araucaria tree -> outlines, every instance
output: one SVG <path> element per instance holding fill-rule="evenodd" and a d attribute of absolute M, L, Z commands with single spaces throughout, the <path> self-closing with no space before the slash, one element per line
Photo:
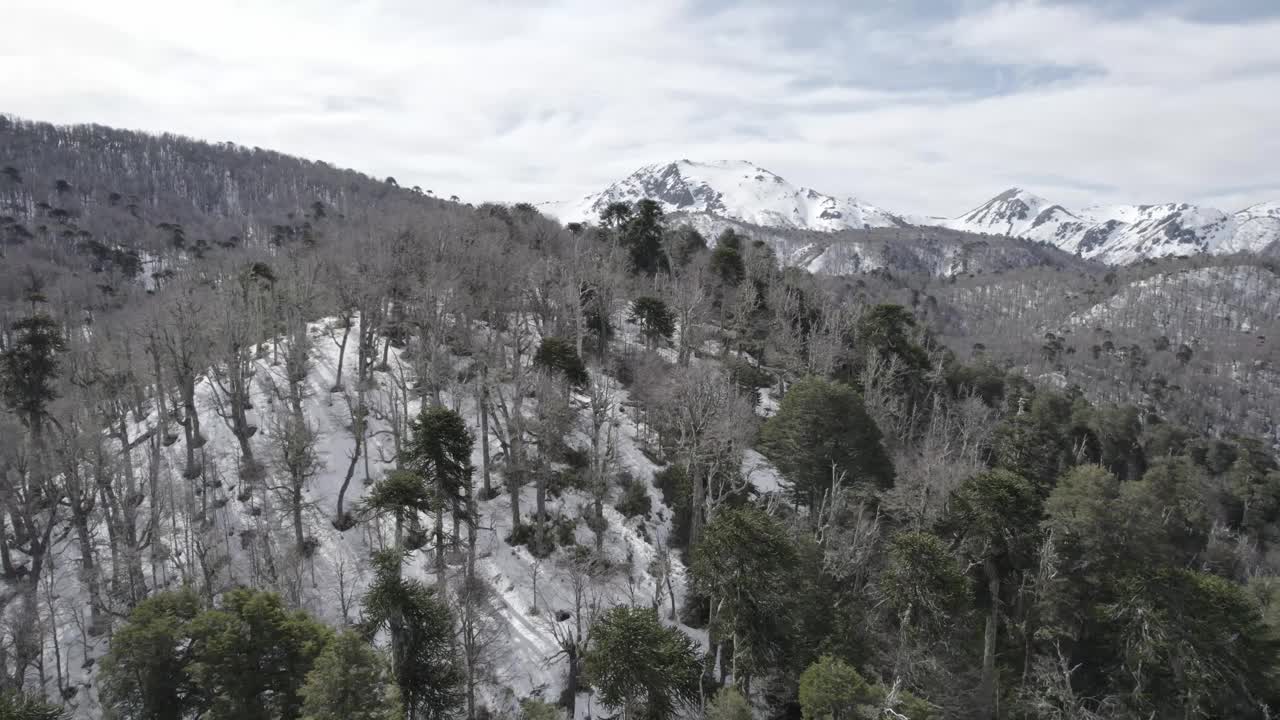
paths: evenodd
<path fill-rule="evenodd" d="M 797 564 L 797 554 L 783 526 L 760 509 L 749 507 L 725 509 L 708 525 L 700 542 L 693 548 L 692 575 L 695 588 L 710 599 L 713 649 L 726 641 L 731 643 L 733 681 L 745 694 L 749 694 L 751 675 L 771 668 L 788 634 L 788 605 L 793 586 L 791 575 Z"/>
<path fill-rule="evenodd" d="M 239 588 L 224 595 L 218 607 L 206 607 L 194 592 L 179 589 L 154 596 L 139 605 L 113 639 L 111 651 L 103 662 L 101 700 L 112 716 L 128 720 L 176 720 L 192 716 L 221 720 L 294 720 L 300 717 L 304 700 L 300 692 L 306 677 L 331 640 L 332 631 L 303 612 L 287 610 L 277 594 Z"/>
<path fill-rule="evenodd" d="M 1027 480 L 1007 470 L 994 470 L 967 480 L 952 496 L 950 513 L 943 521 L 943 527 L 961 543 L 962 551 L 983 581 L 985 592 L 981 599 L 987 610 L 983 638 L 982 671 L 978 694 L 978 707 L 982 717 L 995 717 L 995 667 L 1000 620 L 1003 613 L 1007 581 L 1026 569 L 1037 542 L 1040 498 Z"/>
<path fill-rule="evenodd" d="M 807 508 L 811 520 L 816 522 L 821 504 L 842 481 L 871 491 L 890 487 L 894 479 L 894 469 L 882 443 L 879 429 L 867 413 L 857 392 L 846 385 L 811 376 L 794 383 L 783 398 L 777 413 L 762 425 L 759 442 L 760 449 L 777 467 L 787 481 L 797 505 Z"/>
<path fill-rule="evenodd" d="M 682 709 L 698 702 L 701 665 L 693 641 L 679 629 L 662 626 L 652 608 L 619 606 L 607 611 L 591 630 L 592 645 L 585 658 L 586 677 L 605 705 L 620 710 L 624 720 L 669 720 Z"/>
<path fill-rule="evenodd" d="M 402 557 L 398 551 L 387 550 L 375 555 L 375 579 L 364 599 L 365 631 L 370 636 L 385 630 L 390 637 L 392 673 L 399 691 L 404 720 L 441 720 L 461 706 L 463 678 L 454 649 L 454 628 L 450 612 L 433 590 L 416 581 L 400 577 Z"/>
<path fill-rule="evenodd" d="M 665 302 L 659 298 L 645 296 L 639 298 L 632 302 L 630 320 L 639 324 L 643 336 L 649 349 L 655 349 L 660 339 L 670 340 L 675 331 L 675 317 Z"/>
<path fill-rule="evenodd" d="M 416 474 L 434 490 L 435 527 L 434 531 L 437 580 L 443 587 L 445 534 L 444 512 L 447 507 L 455 518 L 460 518 L 471 509 L 467 496 L 471 490 L 471 454 L 474 441 L 461 416 L 455 411 L 439 406 L 425 406 L 412 424 L 410 440 L 404 449 L 402 458 L 407 469 Z M 470 518 L 462 518 L 469 522 L 475 522 Z"/>
<path fill-rule="evenodd" d="M 33 314 L 14 323 L 12 332 L 15 338 L 14 343 L 0 354 L 0 386 L 5 402 L 18 416 L 37 439 L 41 437 L 47 418 L 46 406 L 57 396 L 54 383 L 59 371 L 59 355 L 66 347 L 60 326 L 46 314 Z"/>
<path fill-rule="evenodd" d="M 398 708 L 385 657 L 355 632 L 349 630 L 338 635 L 317 659 L 300 692 L 303 699 L 302 716 L 305 720 L 396 720 Z"/>

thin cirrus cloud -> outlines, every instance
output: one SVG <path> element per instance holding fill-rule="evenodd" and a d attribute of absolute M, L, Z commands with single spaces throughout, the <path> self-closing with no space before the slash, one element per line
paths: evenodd
<path fill-rule="evenodd" d="M 594 190 L 643 164 L 676 159 L 750 159 L 791 179 L 830 193 L 850 193 L 901 212 L 955 215 L 1009 185 L 1022 186 L 1064 203 L 1193 201 L 1233 209 L 1280 196 L 1280 43 L 1280 18 L 1270 1 L 1239 0 L 1228 13 L 1217 2 L 951 2 L 911 0 L 890 4 L 817 1 L 797 10 L 788 3 L 669 0 L 627 4 L 556 0 L 527 3 L 314 0 L 193 6 L 144 0 L 105 3 L 65 0 L 58 3 L 30 2 L 6 9 L 9 47 L 0 52 L 0 110 L 56 122 L 92 122 L 267 147 L 331 162 L 472 200 L 564 200 Z"/>

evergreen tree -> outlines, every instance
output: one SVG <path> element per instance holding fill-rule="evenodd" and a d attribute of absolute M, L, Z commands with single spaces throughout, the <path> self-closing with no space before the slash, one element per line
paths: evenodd
<path fill-rule="evenodd" d="M 1186 569 L 1165 568 L 1128 578 L 1117 585 L 1114 602 L 1103 604 L 1098 609 L 1106 624 L 1102 634 L 1111 644 L 1107 656 L 1119 659 L 1109 676 L 1113 692 L 1124 698 L 1129 710 L 1137 717 L 1203 717 L 1268 718 L 1280 697 L 1277 675 L 1280 642 L 1266 624 L 1255 600 L 1239 585 L 1219 577 Z"/>
<path fill-rule="evenodd" d="M 995 666 L 1004 581 L 1017 571 L 1026 568 L 1037 545 L 1037 534 L 1041 503 L 1035 489 L 1022 477 L 1005 470 L 993 470 L 966 480 L 953 494 L 948 514 L 943 520 L 944 531 L 960 540 L 962 551 L 981 574 L 986 592 L 981 598 L 987 609 L 983 651 L 982 678 L 978 693 L 982 717 L 992 717 L 995 710 Z"/>
<path fill-rule="evenodd" d="M 534 365 L 550 372 L 562 375 L 571 386 L 580 388 L 586 386 L 590 379 L 585 365 L 581 357 L 577 353 L 572 342 L 561 338 L 549 337 L 543 339 L 534 357 Z"/>
<path fill-rule="evenodd" d="M 636 274 L 653 275 L 658 272 L 669 272 L 669 264 L 664 248 L 663 210 L 657 202 L 647 198 L 638 201 L 634 206 L 632 215 L 622 228 L 621 237 L 623 245 L 627 248 L 630 259 L 631 271 Z"/>
<path fill-rule="evenodd" d="M 910 311 L 900 305 L 880 304 L 869 308 L 858 321 L 855 332 L 860 344 L 885 354 L 899 356 L 908 367 L 920 370 L 927 368 L 929 364 L 925 350 L 914 342 L 912 336 L 917 324 Z"/>
<path fill-rule="evenodd" d="M 924 627 L 933 632 L 942 632 L 967 608 L 971 594 L 970 582 L 958 560 L 948 549 L 942 540 L 935 535 L 923 532 L 906 532 L 895 535 L 890 543 L 887 566 L 880 577 L 880 588 L 890 608 L 897 613 L 905 627 Z"/>
<path fill-rule="evenodd" d="M 1166 557 L 1159 541 L 1163 512 L 1152 514 L 1151 487 L 1141 485 L 1130 488 L 1122 495 L 1120 484 L 1114 475 L 1098 465 L 1084 465 L 1068 471 L 1056 485 L 1046 501 L 1042 530 L 1053 538 L 1055 553 L 1055 568 L 1071 581 L 1055 585 L 1042 598 L 1046 626 L 1041 634 L 1070 641 L 1088 634 L 1094 622 L 1093 603 L 1108 599 L 1118 580 L 1136 571 L 1159 564 Z"/>
<path fill-rule="evenodd" d="M 631 304 L 630 321 L 639 323 L 643 335 L 650 349 L 655 349 L 659 339 L 670 340 L 675 330 L 675 317 L 664 301 L 658 298 L 645 296 L 638 298 Z"/>
<path fill-rule="evenodd" d="M 422 474 L 407 469 L 391 470 L 383 479 L 375 483 L 361 504 L 366 513 L 392 516 L 395 524 L 395 540 L 397 548 L 404 547 L 406 530 L 410 539 L 418 538 L 420 530 L 420 515 L 431 511 L 437 506 L 436 495 L 428 486 Z M 419 548 L 426 539 L 421 539 L 413 544 Z"/>
<path fill-rule="evenodd" d="M 385 658 L 363 638 L 350 630 L 337 635 L 317 660 L 300 692 L 303 699 L 302 720 L 393 720 L 401 714 L 393 695 Z"/>
<path fill-rule="evenodd" d="M 1225 503 L 1231 525 L 1241 529 L 1253 536 L 1273 542 L 1280 541 L 1280 534 L 1273 525 L 1280 519 L 1280 466 L 1261 441 L 1251 438 L 1242 438 L 1236 441 L 1235 458 L 1225 474 L 1227 489 Z"/>
<path fill-rule="evenodd" d="M 707 250 L 707 241 L 697 230 L 687 226 L 682 226 L 672 239 L 672 261 L 679 267 L 685 267 L 698 255 Z"/>
<path fill-rule="evenodd" d="M 721 689 L 707 707 L 706 720 L 754 720 L 750 704 L 738 689 L 732 686 L 728 686 Z"/>
<path fill-rule="evenodd" d="M 592 628 L 592 645 L 585 658 L 586 677 L 606 706 L 622 710 L 623 717 L 629 720 L 667 720 L 675 716 L 680 708 L 692 705 L 698 701 L 701 666 L 693 641 L 678 629 L 663 627 L 652 608 L 618 606 L 607 611 Z"/>
<path fill-rule="evenodd" d="M 616 229 L 622 227 L 630 220 L 633 215 L 632 207 L 627 202 L 612 202 L 601 211 L 600 216 L 601 225 L 607 228 Z"/>
<path fill-rule="evenodd" d="M 995 429 L 991 442 L 991 465 L 1013 472 L 1031 482 L 1042 498 L 1047 496 L 1058 478 L 1074 461 L 1072 450 L 1073 433 L 1071 404 L 1065 397 L 1052 391 L 1040 390 L 1035 393 L 1024 413 L 1019 406 L 1026 405 L 1026 395 L 1010 393 L 1010 398 L 1015 404 L 1010 415 Z"/>
<path fill-rule="evenodd" d="M 0 720 L 67 720 L 71 715 L 63 708 L 49 702 L 43 698 L 11 690 L 0 690 Z"/>
<path fill-rule="evenodd" d="M 190 667 L 191 676 L 201 691 L 201 716 L 216 720 L 291 720 L 299 717 L 302 709 L 301 689 L 316 660 L 332 640 L 332 631 L 303 612 L 286 610 L 277 594 L 249 589 L 240 589 L 224 594 L 220 608 L 203 611 L 190 625 L 194 660 Z"/>
<path fill-rule="evenodd" d="M 1141 533 L 1141 538 L 1131 535 L 1126 546 L 1140 539 L 1150 541 L 1152 550 L 1161 555 L 1168 564 L 1189 567 L 1205 548 L 1211 534 L 1213 521 L 1210 510 L 1211 485 L 1206 473 L 1187 457 L 1159 459 L 1140 478 L 1120 485 L 1121 503 L 1128 520 L 1151 528 L 1151 532 Z"/>
<path fill-rule="evenodd" d="M 101 697 L 103 706 L 117 717 L 129 720 L 179 720 L 194 714 L 214 720 L 230 718 L 288 720 L 299 717 L 301 706 L 299 691 L 305 677 L 333 633 L 303 612 L 285 610 L 278 595 L 249 589 L 234 590 L 223 596 L 220 608 L 206 610 L 193 590 L 184 589 L 157 594 L 139 604 L 112 637 L 111 647 L 101 666 Z"/>
<path fill-rule="evenodd" d="M 375 577 L 364 599 L 366 635 L 371 636 L 385 629 L 391 638 L 392 675 L 399 690 L 404 720 L 442 720 L 461 705 L 463 677 L 454 650 L 454 629 L 450 612 L 431 589 L 414 580 L 401 578 L 402 557 L 398 551 L 387 550 L 374 557 Z"/>
<path fill-rule="evenodd" d="M 473 470 L 470 462 L 473 439 L 462 418 L 457 412 L 440 406 L 425 406 L 411 425 L 411 437 L 405 448 L 403 458 L 406 465 L 435 484 L 446 498 L 456 498 L 464 487 Z"/>
<path fill-rule="evenodd" d="M 201 600 L 192 588 L 161 592 L 141 602 L 112 636 L 110 650 L 102 661 L 99 675 L 101 704 L 123 720 L 181 720 L 203 704 L 202 694 L 190 672 L 190 650 L 193 645 L 191 623 L 201 611 Z"/>
<path fill-rule="evenodd" d="M 742 255 L 741 238 L 731 229 L 726 229 L 718 239 L 716 247 L 711 256 L 710 264 L 713 274 L 721 280 L 726 286 L 733 287 L 740 285 L 746 274 L 746 266 Z"/>
<path fill-rule="evenodd" d="M 799 700 L 804 720 L 870 720 L 876 716 L 876 704 L 881 696 L 876 687 L 866 681 L 857 671 L 842 660 L 828 655 L 821 658 L 805 670 L 800 679 Z"/>
<path fill-rule="evenodd" d="M 1073 446 L 1084 451 L 1086 460 L 1103 466 L 1123 481 L 1138 479 L 1146 467 L 1146 461 L 1141 443 L 1142 428 L 1138 408 L 1131 406 L 1105 406 L 1097 407 L 1077 408 L 1072 419 L 1074 430 Z"/>
<path fill-rule="evenodd" d="M 735 682 L 746 691 L 752 674 L 769 668 L 790 633 L 787 606 L 792 591 L 791 574 L 797 562 L 796 552 L 782 525 L 761 510 L 749 507 L 722 509 L 706 528 L 702 538 L 693 551 L 691 570 L 695 589 L 710 598 L 713 615 L 713 629 L 722 640 L 732 639 L 732 671 Z"/>
<path fill-rule="evenodd" d="M 521 702 L 519 720 L 564 720 L 565 714 L 562 709 L 550 703 L 534 698 L 528 698 Z"/>
<path fill-rule="evenodd" d="M 15 338 L 13 344 L 0 353 L 0 388 L 5 402 L 34 434 L 39 435 L 46 415 L 46 405 L 57 396 L 54 384 L 59 372 L 59 355 L 66 349 L 59 325 L 46 315 L 36 314 L 14 322 L 13 333 Z"/>
<path fill-rule="evenodd" d="M 832 491 L 835 480 L 876 488 L 886 488 L 892 486 L 894 475 L 892 464 L 882 444 L 880 431 L 868 414 L 859 395 L 849 386 L 813 377 L 794 382 L 783 398 L 777 413 L 762 425 L 759 440 L 760 451 L 774 463 L 788 483 L 797 503 L 810 509 L 810 518 L 816 520 L 816 511 L 824 496 Z"/>
<path fill-rule="evenodd" d="M 447 507 L 455 517 L 474 522 L 466 516 L 472 475 L 471 454 L 474 441 L 461 416 L 456 412 L 445 407 L 425 405 L 410 426 L 411 435 L 402 452 L 402 459 L 407 467 L 426 483 L 434 486 L 435 497 L 433 503 L 436 514 L 435 539 L 437 580 L 443 584 L 445 538 L 443 512 Z"/>

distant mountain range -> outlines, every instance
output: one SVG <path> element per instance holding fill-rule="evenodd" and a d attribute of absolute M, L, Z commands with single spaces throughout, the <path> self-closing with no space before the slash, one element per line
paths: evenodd
<path fill-rule="evenodd" d="M 707 213 L 725 218 L 773 228 L 832 231 L 854 228 L 904 226 L 909 224 L 898 216 L 852 197 L 841 198 L 794 185 L 775 174 L 746 161 L 694 162 L 687 160 L 645 166 L 600 192 L 587 196 L 579 201 L 559 205 L 552 212 L 566 221 L 596 220 L 603 209 L 613 202 L 633 202 L 646 197 L 660 202 L 666 212 Z"/>
<path fill-rule="evenodd" d="M 1151 257 L 1204 253 L 1265 252 L 1280 244 L 1280 203 L 1264 203 L 1230 214 L 1221 210 L 1182 203 L 1175 204 L 1092 206 L 1073 211 L 1021 189 L 1013 187 L 959 218 L 945 221 L 946 226 L 960 230 L 1008 235 L 1050 243 L 1074 254 L 1112 264 L 1123 264 Z"/>
<path fill-rule="evenodd" d="M 965 232 L 1006 236 L 1048 243 L 1083 258 L 1111 264 L 1125 264 L 1146 258 L 1204 253 L 1221 254 L 1245 251 L 1263 253 L 1280 251 L 1280 203 L 1264 203 L 1233 213 L 1187 204 L 1093 206 L 1072 210 L 1019 188 L 1010 188 L 958 218 L 941 218 L 892 212 L 857 198 L 833 196 L 791 183 L 773 173 L 747 161 L 697 162 L 682 160 L 646 166 L 599 192 L 574 202 L 553 204 L 548 210 L 566 222 L 595 220 L 608 204 L 649 198 L 660 202 L 667 213 L 703 214 L 771 228 L 827 232 L 899 227 L 942 227 Z"/>

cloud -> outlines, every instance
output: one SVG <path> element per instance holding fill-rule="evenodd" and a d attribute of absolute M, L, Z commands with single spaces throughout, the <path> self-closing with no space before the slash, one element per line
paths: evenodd
<path fill-rule="evenodd" d="M 472 200 L 559 200 L 590 192 L 643 164 L 678 158 L 745 158 L 828 193 L 851 193 L 901 212 L 957 214 L 1008 185 L 1023 185 L 1065 203 L 1186 200 L 1223 203 L 1228 209 L 1280 196 L 1280 138 L 1280 43 L 1280 22 L 1262 17 L 1206 20 L 1195 13 L 1136 7 L 1122 13 L 1080 3 L 899 3 L 893 11 L 850 12 L 848 3 L 810 4 L 800 13 L 782 2 L 724 6 L 669 0 L 627 4 L 564 0 L 519 3 L 386 0 L 249 3 L 214 2 L 211 7 L 138 0 L 111 3 L 65 0 L 8 9 L 9 46 L 0 57 L 0 95 L 8 112 L 58 122 L 91 122 L 263 146 L 323 160 Z"/>

